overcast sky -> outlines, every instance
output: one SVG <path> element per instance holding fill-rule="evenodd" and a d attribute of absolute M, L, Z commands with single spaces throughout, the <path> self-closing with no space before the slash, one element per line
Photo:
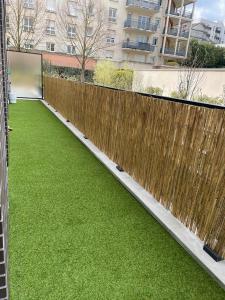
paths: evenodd
<path fill-rule="evenodd" d="M 213 21 L 216 20 L 225 22 L 225 0 L 197 0 L 195 15 L 195 19 L 198 18 L 203 18 L 208 19 Z"/>

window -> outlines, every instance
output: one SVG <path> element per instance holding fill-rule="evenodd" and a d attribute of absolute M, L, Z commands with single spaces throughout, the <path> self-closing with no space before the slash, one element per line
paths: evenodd
<path fill-rule="evenodd" d="M 150 23 L 150 17 L 144 16 L 139 16 L 138 19 L 138 28 L 145 29 L 147 29 L 149 27 Z"/>
<path fill-rule="evenodd" d="M 34 7 L 35 2 L 34 4 L 35 1 L 33 0 L 24 0 L 24 7 L 27 8 L 33 9 Z"/>
<path fill-rule="evenodd" d="M 34 40 L 26 40 L 25 45 L 24 43 L 24 48 L 28 50 L 30 50 L 34 48 L 33 41 Z"/>
<path fill-rule="evenodd" d="M 155 22 L 156 26 L 159 27 L 161 20 L 160 19 L 156 19 Z"/>
<path fill-rule="evenodd" d="M 76 29 L 74 25 L 69 24 L 67 30 L 67 34 L 69 38 L 75 38 L 76 34 Z"/>
<path fill-rule="evenodd" d="M 51 20 L 47 20 L 46 34 L 51 35 L 55 35 L 55 21 Z"/>
<path fill-rule="evenodd" d="M 153 37 L 152 45 L 155 46 L 157 45 L 158 39 L 157 37 Z"/>
<path fill-rule="evenodd" d="M 117 9 L 115 8 L 109 8 L 109 21 L 112 22 L 116 22 L 117 14 Z"/>
<path fill-rule="evenodd" d="M 7 37 L 6 43 L 7 47 L 10 47 L 10 37 Z"/>
<path fill-rule="evenodd" d="M 9 29 L 10 27 L 9 19 L 9 15 L 6 15 L 6 29 Z"/>
<path fill-rule="evenodd" d="M 77 7 L 76 2 L 72 1 L 68 1 L 68 14 L 71 16 L 77 16 Z"/>
<path fill-rule="evenodd" d="M 94 4 L 90 2 L 88 6 L 88 12 L 89 16 L 93 16 L 94 14 Z"/>
<path fill-rule="evenodd" d="M 25 32 L 29 32 L 33 31 L 33 27 L 34 19 L 31 17 L 24 17 L 23 24 L 23 29 Z"/>
<path fill-rule="evenodd" d="M 107 44 L 115 44 L 115 37 L 107 37 L 106 40 Z"/>
<path fill-rule="evenodd" d="M 91 27 L 87 27 L 86 34 L 88 36 L 92 36 L 93 32 L 93 28 Z"/>
<path fill-rule="evenodd" d="M 46 50 L 52 52 L 56 51 L 55 50 L 55 44 L 53 43 L 47 42 L 46 45 Z"/>
<path fill-rule="evenodd" d="M 140 43 L 147 43 L 148 41 L 148 37 L 144 35 L 140 35 L 136 36 L 136 41 Z"/>
<path fill-rule="evenodd" d="M 56 10 L 56 0 L 46 0 L 46 9 L 51 12 L 55 12 Z"/>
<path fill-rule="evenodd" d="M 106 51 L 105 56 L 106 58 L 111 59 L 113 58 L 113 51 Z"/>
<path fill-rule="evenodd" d="M 67 53 L 72 55 L 76 54 L 76 50 L 75 46 L 71 45 L 68 45 L 67 48 Z"/>

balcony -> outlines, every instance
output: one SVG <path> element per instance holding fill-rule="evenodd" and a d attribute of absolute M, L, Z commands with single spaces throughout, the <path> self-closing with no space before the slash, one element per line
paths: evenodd
<path fill-rule="evenodd" d="M 185 57 L 186 55 L 186 50 L 177 50 L 176 52 L 176 56 Z"/>
<path fill-rule="evenodd" d="M 186 51 L 184 50 L 179 50 L 175 51 L 175 48 L 165 48 L 163 53 L 161 49 L 161 53 L 164 55 L 175 56 L 182 57 L 186 57 Z"/>
<path fill-rule="evenodd" d="M 142 0 L 127 0 L 126 6 L 129 7 L 137 8 L 146 10 L 157 11 L 155 12 L 159 11 L 160 7 L 160 5 L 159 1 L 157 2 L 149 2 Z"/>
<path fill-rule="evenodd" d="M 166 13 L 167 15 L 171 15 L 177 17 L 178 17 L 182 16 L 183 18 L 192 19 L 193 17 L 193 13 L 190 11 L 185 11 L 182 13 L 181 9 L 177 9 L 179 10 L 172 10 L 168 11 L 167 9 Z"/>
<path fill-rule="evenodd" d="M 125 49 L 139 50 L 141 51 L 154 52 L 155 48 L 156 47 L 148 43 L 139 42 L 129 41 L 124 41 L 122 45 L 122 48 Z"/>
<path fill-rule="evenodd" d="M 158 28 L 158 24 L 154 24 L 150 22 L 142 22 L 138 20 L 135 20 L 127 19 L 124 24 L 124 28 L 136 29 L 139 30 L 143 31 L 156 32 Z"/>
<path fill-rule="evenodd" d="M 167 8 L 166 14 L 169 15 L 175 16 L 178 17 L 181 15 L 181 10 L 179 9 L 180 10 L 175 10 L 171 9 L 170 12 Z"/>
<path fill-rule="evenodd" d="M 188 31 L 181 31 L 179 34 L 180 37 L 188 39 L 189 37 L 190 32 Z"/>
<path fill-rule="evenodd" d="M 193 17 L 193 12 L 189 11 L 184 11 L 182 15 L 182 17 L 190 19 L 194 18 Z"/>
<path fill-rule="evenodd" d="M 178 36 L 178 28 L 168 28 L 167 33 L 168 35 L 177 36 Z"/>

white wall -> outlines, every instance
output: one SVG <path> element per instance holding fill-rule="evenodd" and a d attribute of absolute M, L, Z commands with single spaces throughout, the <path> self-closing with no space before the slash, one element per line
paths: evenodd
<path fill-rule="evenodd" d="M 180 69 L 151 69 L 153 70 L 141 71 L 135 71 L 134 73 L 133 90 L 138 91 L 142 88 L 143 89 L 147 87 L 159 87 L 163 89 L 163 96 L 170 96 L 172 91 L 176 91 L 179 83 L 180 73 Z M 210 97 L 223 97 L 224 93 L 225 85 L 225 68 L 223 69 L 200 69 L 197 71 L 202 73 L 202 78 L 199 84 L 200 93 L 207 95 Z"/>

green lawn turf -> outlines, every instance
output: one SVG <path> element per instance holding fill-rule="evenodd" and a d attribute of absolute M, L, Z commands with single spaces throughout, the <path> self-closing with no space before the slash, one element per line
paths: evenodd
<path fill-rule="evenodd" d="M 76 300 L 114 300 L 179 299 L 214 300 L 225 299 L 225 293 L 219 286 L 145 210 L 57 119 L 39 102 L 31 101 L 22 101 L 10 106 L 10 126 L 14 129 L 10 134 L 10 163 L 9 167 L 10 223 L 9 257 L 10 261 L 10 288 L 12 300 Z"/>

